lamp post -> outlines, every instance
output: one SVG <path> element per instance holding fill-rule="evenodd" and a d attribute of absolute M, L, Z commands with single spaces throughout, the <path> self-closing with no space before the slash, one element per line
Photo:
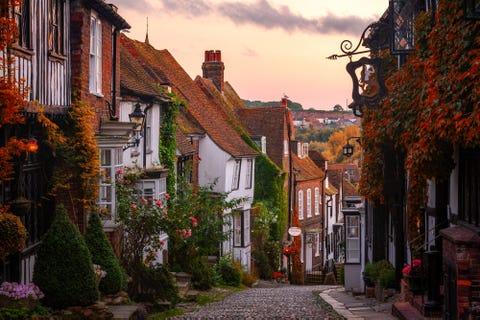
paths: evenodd
<path fill-rule="evenodd" d="M 347 157 L 351 157 L 352 156 L 354 151 L 354 147 L 350 142 L 351 139 L 356 139 L 357 143 L 360 144 L 360 138 L 362 137 L 349 137 L 347 140 L 347 145 L 346 143 L 343 147 L 343 155 Z"/>
<path fill-rule="evenodd" d="M 133 141 L 129 141 L 124 147 L 123 149 L 124 151 L 131 147 L 138 147 L 140 140 L 142 137 L 142 131 L 144 124 L 145 117 L 145 113 L 142 111 L 141 106 L 139 102 L 138 101 L 135 105 L 134 111 L 128 115 L 131 123 L 134 124 L 133 131 L 134 134 Z"/>

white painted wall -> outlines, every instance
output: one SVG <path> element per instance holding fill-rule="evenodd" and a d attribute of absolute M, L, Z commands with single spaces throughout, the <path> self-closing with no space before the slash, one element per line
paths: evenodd
<path fill-rule="evenodd" d="M 147 111 L 146 125 L 148 126 L 147 133 L 149 136 L 149 144 L 147 145 L 147 149 L 145 167 L 147 169 L 158 166 L 160 165 L 159 154 L 159 143 L 161 120 L 161 108 L 159 104 L 153 104 Z M 141 168 L 144 168 L 143 159 L 143 146 L 146 140 L 146 136 L 141 139 L 138 147 L 132 147 L 124 151 L 123 156 L 123 162 L 126 167 L 132 167 L 137 166 Z M 119 121 L 125 122 L 129 122 L 129 115 L 134 109 L 136 102 L 126 101 L 121 101 L 119 107 L 120 114 Z M 142 104 L 142 110 L 145 110 L 147 104 Z"/>

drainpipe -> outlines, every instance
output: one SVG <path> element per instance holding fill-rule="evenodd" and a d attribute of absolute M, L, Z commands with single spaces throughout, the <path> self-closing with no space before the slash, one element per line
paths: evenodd
<path fill-rule="evenodd" d="M 327 178 L 327 176 L 328 170 L 326 166 L 324 176 L 322 180 L 322 205 L 323 216 L 321 220 L 321 228 L 322 232 L 324 232 L 325 224 L 326 213 L 323 209 L 326 208 L 325 195 L 325 182 Z M 322 248 L 323 246 L 322 252 L 322 256 L 325 258 L 325 254 L 326 250 L 325 241 L 321 241 L 323 242 Z M 324 266 L 325 264 L 325 260 L 324 258 L 323 264 Z M 324 203 L 325 205 L 325 206 L 323 205 Z"/>
<path fill-rule="evenodd" d="M 118 120 L 118 117 L 116 113 L 116 99 L 117 97 L 116 92 L 117 66 L 117 41 L 118 31 L 121 31 L 116 27 L 115 27 L 112 33 L 112 47 L 113 45 L 112 52 L 112 81 L 113 85 L 112 92 L 112 101 L 111 106 L 109 111 L 110 115 L 110 120 Z"/>

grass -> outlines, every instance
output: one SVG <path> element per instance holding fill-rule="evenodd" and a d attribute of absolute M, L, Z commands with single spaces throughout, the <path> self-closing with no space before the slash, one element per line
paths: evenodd
<path fill-rule="evenodd" d="M 171 309 L 161 312 L 153 313 L 148 316 L 148 320 L 162 320 L 166 319 L 170 317 L 177 316 L 194 310 L 198 307 L 204 306 L 211 303 L 223 300 L 226 297 L 236 292 L 241 291 L 247 288 L 243 286 L 241 287 L 218 286 L 206 291 L 200 291 L 195 302 L 187 303 L 178 305 Z"/>

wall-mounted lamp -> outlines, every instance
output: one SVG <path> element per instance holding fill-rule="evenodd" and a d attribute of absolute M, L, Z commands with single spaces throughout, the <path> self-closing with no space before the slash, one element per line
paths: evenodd
<path fill-rule="evenodd" d="M 480 18 L 480 0 L 464 0 L 464 16 L 466 19 L 470 19 L 479 20 Z"/>
<path fill-rule="evenodd" d="M 361 137 L 349 137 L 347 140 L 347 145 L 346 143 L 343 147 L 343 155 L 347 157 L 351 157 L 352 156 L 354 151 L 354 147 L 350 142 L 351 139 L 356 139 L 356 142 L 361 145 L 360 140 Z"/>
<path fill-rule="evenodd" d="M 133 133 L 133 141 L 129 141 L 124 147 L 123 149 L 124 151 L 129 148 L 132 147 L 138 147 L 138 146 L 142 137 L 142 133 L 145 120 L 145 113 L 142 111 L 141 106 L 139 102 L 138 101 L 135 105 L 134 111 L 128 115 L 131 123 L 134 124 Z"/>
<path fill-rule="evenodd" d="M 38 150 L 39 149 L 38 142 L 35 138 L 31 137 L 27 142 L 26 146 L 27 148 L 27 152 L 30 153 L 36 153 Z"/>

